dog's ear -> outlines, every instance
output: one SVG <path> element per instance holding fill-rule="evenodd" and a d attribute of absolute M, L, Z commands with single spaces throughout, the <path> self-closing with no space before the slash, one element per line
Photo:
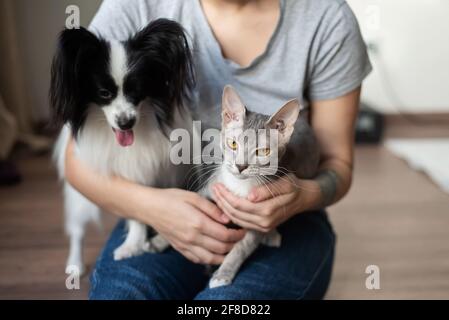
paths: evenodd
<path fill-rule="evenodd" d="M 131 68 L 134 67 L 142 72 L 151 73 L 153 80 L 150 82 L 149 95 L 158 108 L 158 116 L 161 121 L 170 119 L 162 119 L 173 114 L 169 111 L 173 105 L 180 105 L 188 99 L 195 83 L 191 51 L 186 33 L 182 26 L 176 22 L 166 19 L 156 19 L 139 32 L 127 42 L 127 48 L 131 58 Z M 145 71 L 146 67 L 142 68 L 142 64 L 147 66 L 149 70 Z"/>
<path fill-rule="evenodd" d="M 83 97 L 83 86 L 87 86 L 85 75 L 89 73 L 93 59 L 92 58 L 107 51 L 101 40 L 84 28 L 78 29 L 67 29 L 61 32 L 59 36 L 55 55 L 54 56 L 51 69 L 51 80 L 49 98 L 55 122 L 59 124 L 69 122 L 75 134 L 85 119 L 86 97 Z"/>

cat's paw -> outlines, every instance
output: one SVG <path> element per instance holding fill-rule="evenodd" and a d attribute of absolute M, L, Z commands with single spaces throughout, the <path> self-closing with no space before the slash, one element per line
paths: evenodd
<path fill-rule="evenodd" d="M 143 254 L 146 251 L 148 251 L 149 247 L 148 241 L 142 245 L 132 245 L 124 243 L 116 249 L 114 251 L 114 260 L 117 261 L 129 258 Z"/>
<path fill-rule="evenodd" d="M 150 241 L 146 243 L 146 249 L 145 251 L 152 253 L 159 253 L 164 251 L 170 246 L 169 242 L 159 235 L 155 235 Z"/>
<path fill-rule="evenodd" d="M 209 283 L 209 287 L 212 288 L 216 288 L 229 285 L 232 283 L 232 277 L 228 275 L 223 275 L 217 274 L 219 275 L 215 275 L 210 279 Z"/>
<path fill-rule="evenodd" d="M 279 232 L 275 231 L 264 236 L 263 241 L 262 239 L 262 244 L 267 245 L 265 246 L 277 248 L 281 246 L 282 238 L 281 234 Z"/>
<path fill-rule="evenodd" d="M 147 244 L 149 245 L 145 247 L 145 252 L 150 253 L 158 253 L 162 251 L 159 250 L 154 246 L 150 243 Z"/>

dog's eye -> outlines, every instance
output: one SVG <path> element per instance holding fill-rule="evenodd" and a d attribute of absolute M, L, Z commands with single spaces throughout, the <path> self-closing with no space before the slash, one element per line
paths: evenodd
<path fill-rule="evenodd" d="M 112 98 L 112 94 L 109 90 L 105 89 L 100 89 L 98 92 L 99 97 L 103 99 L 110 99 Z"/>

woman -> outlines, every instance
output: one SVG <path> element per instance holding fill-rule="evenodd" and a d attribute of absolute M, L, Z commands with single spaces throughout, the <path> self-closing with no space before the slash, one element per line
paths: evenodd
<path fill-rule="evenodd" d="M 225 188 L 218 186 L 215 191 L 218 206 L 190 191 L 171 189 L 165 190 L 145 187 L 117 178 L 103 177 L 80 162 L 73 153 L 73 144 L 68 147 L 66 157 L 66 175 L 69 182 L 84 195 L 105 209 L 122 217 L 135 219 L 153 227 L 171 243 L 172 248 L 161 254 L 148 254 L 117 262 L 112 260 L 112 252 L 121 243 L 125 225 L 119 222 L 98 260 L 92 278 L 91 299 L 317 299 L 323 297 L 329 284 L 333 261 L 335 237 L 323 208 L 340 200 L 350 189 L 353 166 L 353 134 L 362 82 L 371 68 L 356 20 L 344 0 L 176 0 L 169 1 L 145 0 L 138 1 L 107 0 L 101 6 L 91 25 L 91 30 L 106 38 L 124 40 L 154 19 L 162 17 L 177 20 L 185 27 L 191 38 L 196 66 L 198 95 L 192 108 L 206 126 L 219 127 L 221 94 L 225 84 L 232 84 L 254 111 L 271 114 L 288 99 L 297 98 L 310 108 L 310 122 L 316 134 L 322 151 L 320 172 L 314 180 L 297 180 L 295 184 L 305 187 L 300 189 L 283 179 L 273 187 L 281 193 L 274 198 L 264 187 L 252 191 L 248 200 L 236 198 Z M 231 220 L 245 228 L 268 231 L 278 226 L 284 240 L 281 249 L 262 247 L 246 261 L 231 286 L 207 289 L 208 278 L 203 264 L 220 264 L 224 256 L 246 231 L 229 229 L 222 225 Z"/>

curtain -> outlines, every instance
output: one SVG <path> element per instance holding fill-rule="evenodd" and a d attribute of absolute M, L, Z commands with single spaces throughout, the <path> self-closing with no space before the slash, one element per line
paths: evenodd
<path fill-rule="evenodd" d="M 25 143 L 34 150 L 38 151 L 49 149 L 50 143 L 48 139 L 34 135 L 33 130 L 31 112 L 31 104 L 27 102 L 27 93 L 24 78 L 23 67 L 23 63 L 21 59 L 21 54 L 17 39 L 17 30 L 18 26 L 15 21 L 14 0 L 0 0 L 0 160 L 7 158 L 14 144 L 18 141 Z"/>
<path fill-rule="evenodd" d="M 17 123 L 13 115 L 6 108 L 3 101 L 2 97 L 0 95 L 0 160 L 5 159 L 8 157 L 17 138 L 18 129 L 17 128 Z"/>

